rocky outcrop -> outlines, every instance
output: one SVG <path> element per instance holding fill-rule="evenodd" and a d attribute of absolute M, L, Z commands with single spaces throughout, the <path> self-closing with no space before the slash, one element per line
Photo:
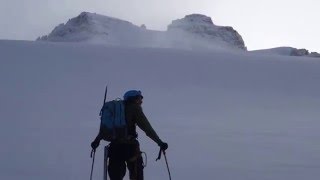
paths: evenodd
<path fill-rule="evenodd" d="M 316 52 L 314 52 L 308 53 L 310 52 L 306 49 L 300 49 L 292 47 L 279 47 L 275 48 L 259 50 L 251 51 L 254 53 L 272 54 L 288 56 L 295 56 L 312 57 L 320 57 L 320 54 Z"/>
<path fill-rule="evenodd" d="M 300 49 L 292 48 L 291 54 L 289 55 L 294 56 L 303 56 L 316 57 L 320 57 L 320 54 L 316 52 L 314 52 L 308 53 L 310 52 L 306 49 Z"/>
<path fill-rule="evenodd" d="M 291 48 L 291 52 L 290 55 L 293 56 L 305 56 L 309 55 L 309 51 L 305 49 L 301 49 Z"/>
<path fill-rule="evenodd" d="M 312 52 L 307 56 L 314 57 L 320 58 L 320 53 L 315 52 Z"/>

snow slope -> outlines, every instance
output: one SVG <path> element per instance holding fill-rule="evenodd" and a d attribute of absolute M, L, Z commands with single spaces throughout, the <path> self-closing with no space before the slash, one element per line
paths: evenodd
<path fill-rule="evenodd" d="M 265 55 L 240 52 L 210 51 L 188 51 L 169 49 L 149 48 L 112 47 L 101 45 L 15 41 L 0 40 L 0 100 L 0 117 L 1 121 L 0 132 L 0 179 L 9 180 L 31 179 L 36 180 L 70 180 L 89 179 L 91 164 L 89 144 L 96 135 L 99 126 L 98 113 L 102 103 L 105 84 L 109 85 L 108 99 L 120 97 L 126 89 L 138 88 L 144 93 L 144 111 L 161 138 L 169 144 L 167 155 L 173 179 L 179 180 L 186 179 L 253 180 L 314 180 L 320 176 L 320 146 L 319 142 L 320 112 L 320 60 L 311 58 Z M 143 132 L 138 132 L 142 150 L 148 153 L 148 166 L 145 170 L 145 179 L 160 180 L 169 179 L 163 158 L 160 162 L 155 162 L 158 150 L 156 144 L 146 137 Z M 96 155 L 96 162 L 94 172 L 94 179 L 102 179 L 102 143 Z"/>

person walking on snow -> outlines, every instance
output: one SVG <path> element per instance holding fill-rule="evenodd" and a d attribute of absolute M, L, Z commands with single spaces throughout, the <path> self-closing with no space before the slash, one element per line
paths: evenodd
<path fill-rule="evenodd" d="M 125 114 L 125 118 L 127 122 L 128 132 L 128 138 L 124 140 L 117 140 L 111 141 L 109 148 L 109 163 L 108 170 L 109 176 L 111 180 L 121 180 L 124 178 L 126 171 L 126 167 L 128 168 L 130 180 L 143 180 L 143 162 L 140 149 L 138 140 L 137 139 L 138 135 L 136 131 L 136 125 L 145 132 L 147 136 L 157 143 L 161 150 L 164 151 L 168 148 L 168 144 L 162 141 L 152 127 L 144 113 L 141 106 L 143 98 L 141 91 L 133 90 L 129 90 L 124 94 Z M 100 142 L 103 138 L 100 130 L 95 140 L 90 144 L 94 151 L 99 146 Z"/>

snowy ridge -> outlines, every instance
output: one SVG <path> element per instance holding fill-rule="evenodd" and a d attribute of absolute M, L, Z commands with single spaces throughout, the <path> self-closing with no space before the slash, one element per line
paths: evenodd
<path fill-rule="evenodd" d="M 48 36 L 43 36 L 37 40 L 46 41 L 69 42 L 87 41 L 98 40 L 116 44 L 122 41 L 120 40 L 127 37 L 128 41 L 132 41 L 136 37 L 143 31 L 140 27 L 136 26 L 129 22 L 114 18 L 93 13 L 83 12 L 78 16 L 69 20 L 66 24 L 61 24 L 56 27 Z"/>
<path fill-rule="evenodd" d="M 239 33 L 236 30 L 229 26 L 221 26 L 215 25 L 210 17 L 199 14 L 186 15 L 184 18 L 175 20 L 168 26 L 167 31 L 160 31 L 148 30 L 144 24 L 139 27 L 127 21 L 107 16 L 101 15 L 95 13 L 83 12 L 78 16 L 69 20 L 66 24 L 60 24 L 50 33 L 37 39 L 39 41 L 68 42 L 80 42 L 100 44 L 117 45 L 135 47 L 145 47 L 168 48 L 195 50 L 234 50 L 247 51 L 247 48 L 243 39 Z M 310 52 L 305 49 L 301 49 L 290 47 L 277 47 L 277 48 L 258 50 L 252 51 L 250 52 L 257 53 L 292 56 L 320 57 L 320 54 L 316 52 Z"/>
<path fill-rule="evenodd" d="M 204 15 L 198 14 L 192 14 L 186 16 L 182 19 L 175 20 L 168 26 L 168 30 L 169 32 L 174 31 L 184 31 L 190 33 L 190 35 L 194 35 L 203 38 L 203 40 L 212 41 L 216 43 L 229 45 L 231 47 L 235 47 L 243 50 L 247 50 L 247 49 L 243 40 L 240 34 L 231 27 L 218 26 L 213 23 L 211 18 Z"/>
<path fill-rule="evenodd" d="M 225 27 L 215 26 L 210 18 L 203 15 L 195 15 L 195 14 L 187 16 L 183 19 L 175 20 L 172 24 L 168 26 L 168 31 L 157 31 L 147 30 L 145 24 L 140 27 L 132 24 L 132 23 L 118 19 L 87 12 L 83 12 L 78 16 L 70 20 L 65 24 L 61 24 L 54 29 L 50 34 L 39 38 L 36 40 L 43 41 L 68 42 L 84 42 L 99 43 L 115 45 L 123 45 L 139 47 L 157 47 L 170 48 L 193 49 L 232 49 L 247 50 L 240 35 L 231 27 Z"/>

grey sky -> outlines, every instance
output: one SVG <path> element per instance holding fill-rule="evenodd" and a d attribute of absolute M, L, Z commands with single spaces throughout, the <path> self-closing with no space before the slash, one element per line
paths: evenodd
<path fill-rule="evenodd" d="M 0 0 L 0 39 L 34 40 L 36 37 L 47 34 L 57 25 L 65 22 L 69 19 L 78 15 L 83 11 L 93 12 L 126 20 L 138 25 L 145 23 L 148 29 L 161 30 L 166 30 L 167 25 L 174 19 L 181 18 L 188 14 L 195 13 L 204 14 L 211 17 L 215 24 L 234 27 L 242 36 L 249 50 L 256 49 L 270 48 L 280 46 L 290 46 L 300 48 L 306 48 L 312 51 L 316 51 L 320 52 L 320 36 L 319 38 L 320 26 L 319 22 L 320 12 L 319 10 L 320 4 L 317 0 L 305 0 L 303 1 L 295 0 L 190 0 Z"/>

